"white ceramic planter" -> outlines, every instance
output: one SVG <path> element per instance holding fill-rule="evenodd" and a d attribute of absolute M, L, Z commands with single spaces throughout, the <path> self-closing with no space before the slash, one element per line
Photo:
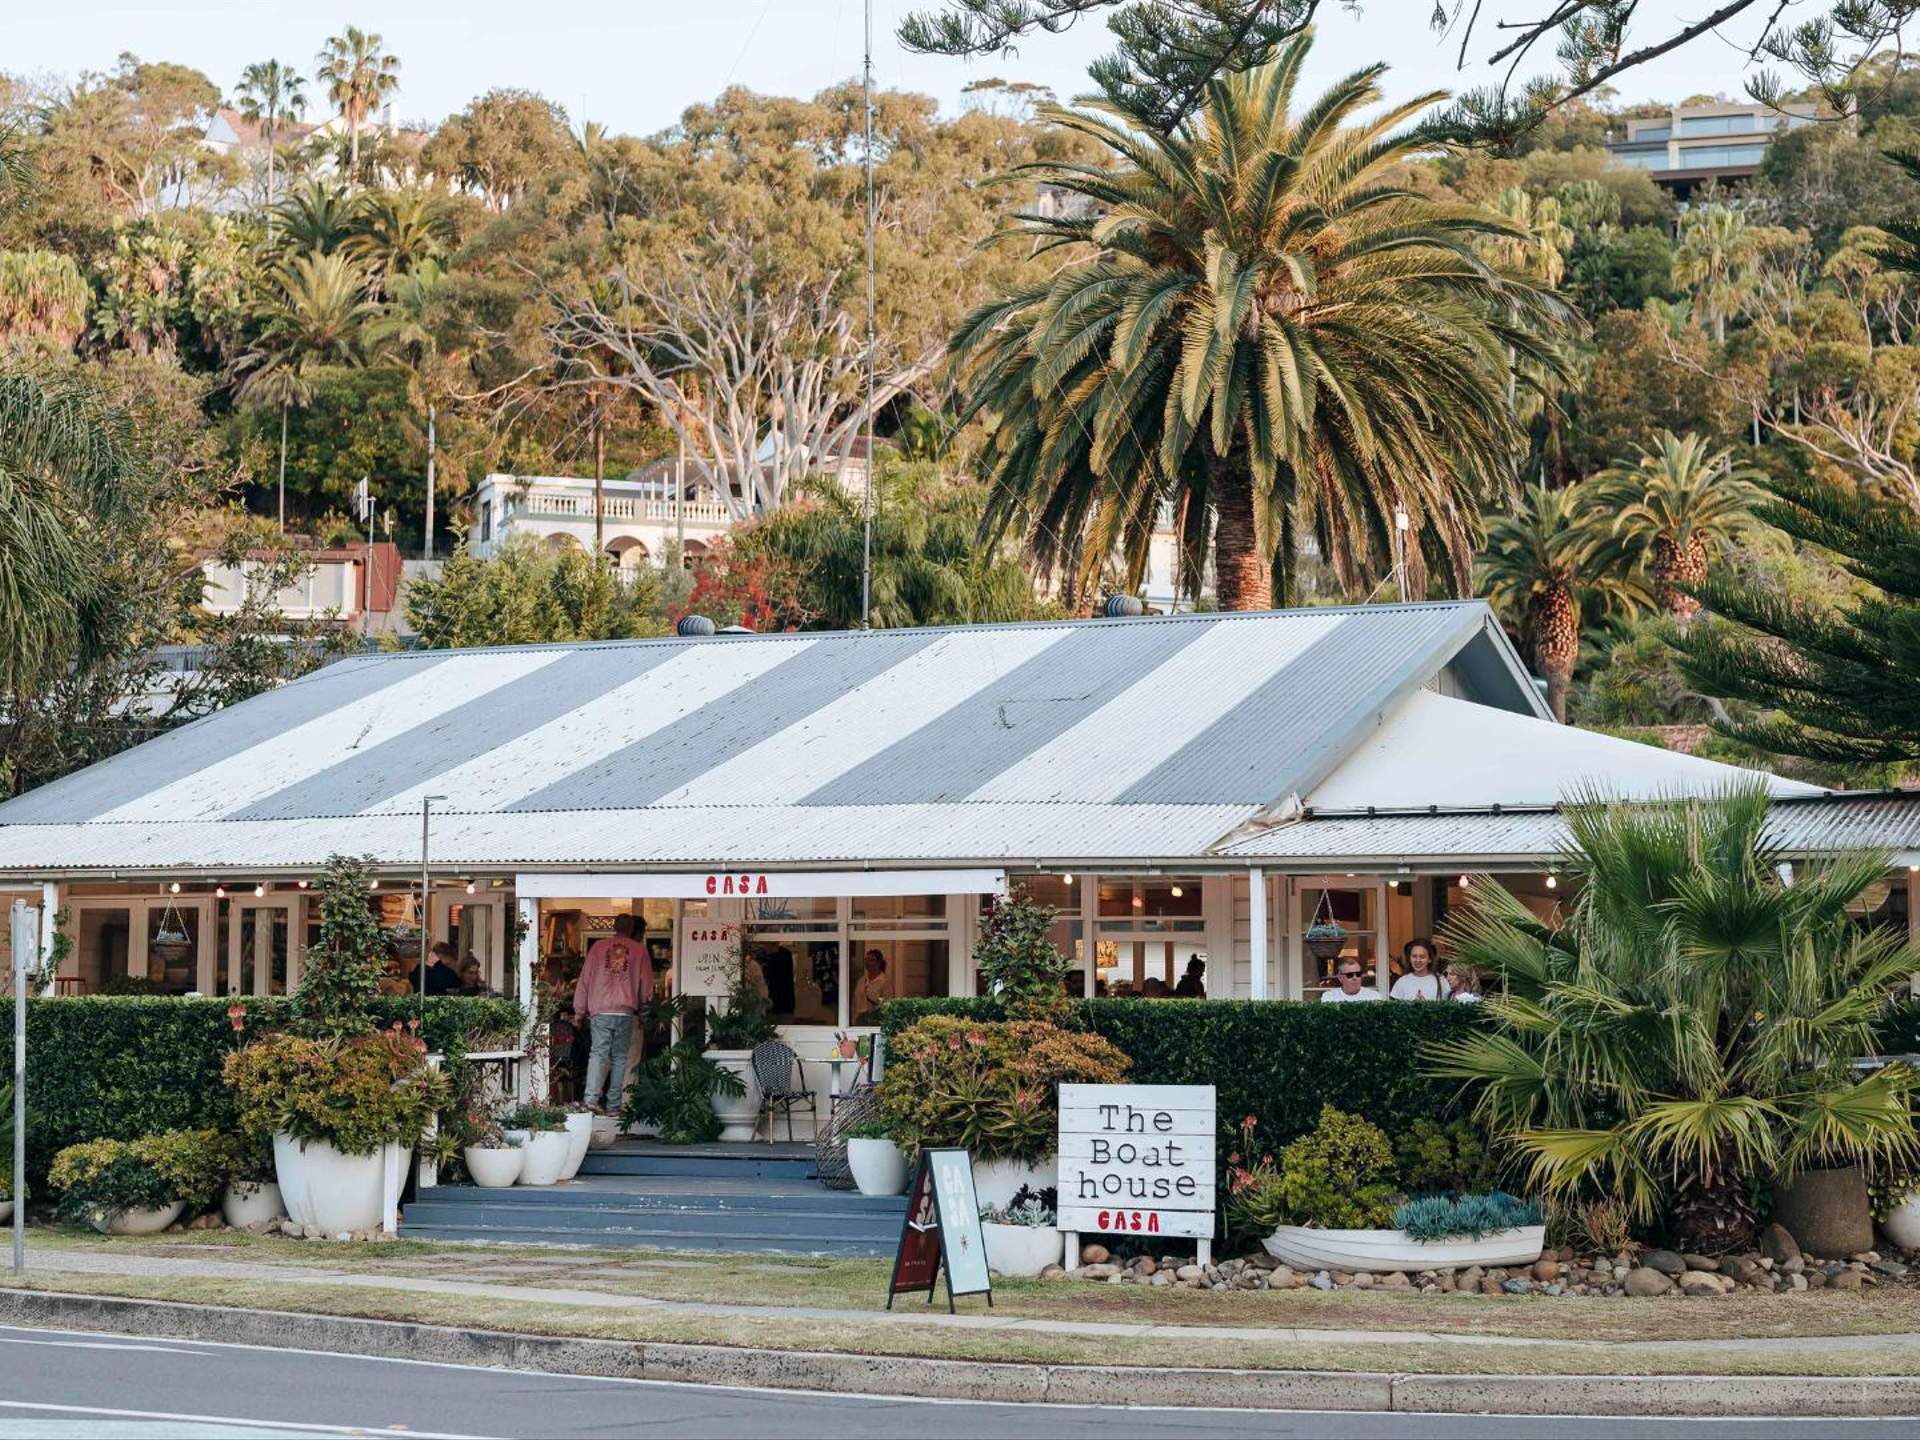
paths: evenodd
<path fill-rule="evenodd" d="M 475 1185 L 485 1188 L 507 1188 L 516 1183 L 521 1175 L 525 1152 L 522 1148 L 512 1147 L 491 1148 L 468 1146 L 462 1152 L 465 1165 Z"/>
<path fill-rule="evenodd" d="M 327 1142 L 315 1141 L 303 1147 L 286 1134 L 275 1134 L 273 1143 L 279 1187 L 289 1217 L 311 1236 L 335 1237 L 361 1230 L 393 1229 L 407 1149 L 391 1143 L 371 1155 L 347 1156 Z"/>
<path fill-rule="evenodd" d="M 1058 1229 L 1050 1227 L 998 1224 L 982 1223 L 987 1261 L 990 1269 L 1009 1277 L 1036 1277 L 1048 1266 L 1061 1264 L 1064 1253 L 1064 1236 Z"/>
<path fill-rule="evenodd" d="M 1545 1226 L 1539 1225 L 1496 1231 L 1477 1240 L 1417 1241 L 1398 1229 L 1321 1229 L 1283 1225 L 1261 1243 L 1270 1254 L 1295 1269 L 1358 1272 L 1415 1271 L 1445 1267 L 1529 1265 L 1540 1258 L 1544 1247 Z"/>
<path fill-rule="evenodd" d="M 1006 1207 L 1022 1187 L 1038 1190 L 1057 1186 L 1058 1169 L 1057 1157 L 1051 1156 L 1034 1163 L 1006 1160 L 975 1161 L 973 1171 L 977 1201 L 983 1207 L 991 1205 Z"/>
<path fill-rule="evenodd" d="M 1920 1250 L 1920 1190 L 1908 1195 L 1900 1205 L 1893 1208 L 1879 1227 L 1894 1243 L 1907 1250 Z"/>
<path fill-rule="evenodd" d="M 570 1180 L 577 1175 L 589 1150 L 593 1134 L 595 1116 L 590 1112 L 568 1112 L 565 1131 L 569 1142 L 568 1153 L 559 1178 L 563 1180 Z"/>
<path fill-rule="evenodd" d="M 235 1182 L 226 1187 L 222 1199 L 222 1216 L 230 1227 L 241 1229 L 279 1218 L 285 1213 L 281 1192 L 275 1182 Z"/>
<path fill-rule="evenodd" d="M 97 1209 L 89 1216 L 94 1228 L 102 1233 L 126 1236 L 145 1236 L 163 1231 L 176 1221 L 184 1208 L 184 1202 L 177 1201 L 168 1206 L 150 1209 L 136 1208 L 110 1213 Z"/>
<path fill-rule="evenodd" d="M 566 1129 L 532 1132 L 522 1144 L 523 1161 L 518 1182 L 524 1185 L 540 1187 L 553 1185 L 561 1179 L 571 1146 L 571 1141 Z"/>
<path fill-rule="evenodd" d="M 849 1169 L 861 1194 L 869 1196 L 896 1196 L 905 1189 L 908 1177 L 906 1157 L 891 1139 L 853 1137 L 846 1142 Z"/>
<path fill-rule="evenodd" d="M 722 1125 L 721 1142 L 746 1142 L 753 1139 L 759 1112 L 761 1093 L 752 1071 L 750 1050 L 711 1050 L 704 1053 L 704 1057 L 731 1073 L 743 1083 L 744 1093 L 738 1097 L 728 1097 L 715 1092 L 711 1098 L 715 1115 Z"/>

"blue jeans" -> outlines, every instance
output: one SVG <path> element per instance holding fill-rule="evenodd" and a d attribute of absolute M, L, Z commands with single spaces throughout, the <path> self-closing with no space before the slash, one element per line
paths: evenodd
<path fill-rule="evenodd" d="M 590 1052 L 582 1101 L 589 1106 L 600 1106 L 603 1097 L 616 1108 L 620 1105 L 634 1023 L 633 1013 L 611 1012 L 592 1015 L 589 1020 L 590 1034 Z"/>

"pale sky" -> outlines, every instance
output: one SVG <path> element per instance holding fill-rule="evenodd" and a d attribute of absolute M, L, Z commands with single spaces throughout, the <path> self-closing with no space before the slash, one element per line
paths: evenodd
<path fill-rule="evenodd" d="M 0 70 L 59 78 L 111 66 L 120 51 L 189 64 L 230 90 L 246 63 L 270 57 L 288 60 L 309 76 L 321 40 L 349 22 L 380 33 L 403 63 L 396 119 L 436 122 L 491 87 L 535 89 L 565 107 L 576 126 L 584 116 L 626 133 L 648 134 L 673 124 L 684 108 L 738 83 L 766 93 L 808 95 L 859 72 L 863 0 L 358 0 L 358 4 L 272 0 L 0 0 Z M 1364 0 L 1357 16 L 1327 0 L 1310 78 L 1322 84 L 1376 58 L 1390 63 L 1389 89 L 1396 94 L 1485 83 L 1490 74 L 1481 62 L 1457 72 L 1458 42 L 1445 43 L 1427 26 L 1433 0 Z M 1047 84 L 1066 97 L 1085 89 L 1085 64 L 1110 47 L 1104 24 L 1084 24 L 1064 35 L 1030 37 L 1016 56 L 961 61 L 908 54 L 892 38 L 900 17 L 930 0 L 874 0 L 876 83 L 934 94 L 950 112 L 969 80 L 990 76 Z M 1698 92 L 1741 93 L 1744 57 L 1737 45 L 1759 24 L 1755 17 L 1724 37 L 1708 35 L 1677 54 L 1625 77 L 1623 99 L 1675 99 Z M 1709 0 L 1644 0 L 1644 38 L 1653 39 L 1661 21 L 1709 8 Z M 1513 5 L 1488 0 L 1482 17 L 1520 13 Z M 1489 28 L 1473 54 L 1482 58 L 1496 47 Z"/>

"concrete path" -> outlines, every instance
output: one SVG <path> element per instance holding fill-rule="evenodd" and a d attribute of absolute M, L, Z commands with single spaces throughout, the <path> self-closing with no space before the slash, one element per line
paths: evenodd
<path fill-rule="evenodd" d="M 37 1239 L 28 1245 L 29 1272 L 51 1280 L 63 1274 L 245 1280 L 332 1289 L 369 1288 L 405 1293 L 559 1305 L 632 1312 L 855 1323 L 876 1323 L 1080 1336 L 1182 1340 L 1211 1339 L 1253 1343 L 1364 1344 L 1404 1345 L 1426 1343 L 1508 1347 L 1548 1346 L 1651 1353 L 1672 1352 L 1766 1355 L 1920 1349 L 1920 1333 L 1815 1337 L 1766 1337 L 1708 1340 L 1592 1341 L 1442 1332 L 1177 1325 L 1022 1318 L 996 1312 L 956 1314 L 899 1304 L 891 1311 L 677 1301 L 583 1289 L 365 1272 L 356 1268 L 271 1264 L 195 1256 L 191 1258 L 127 1254 L 99 1246 L 69 1248 Z M 552 1268 L 529 1261 L 502 1266 L 524 1274 Z M 632 1261 L 636 1271 L 655 1266 L 653 1261 Z M 676 1267 L 698 1262 L 663 1260 L 659 1265 Z"/>

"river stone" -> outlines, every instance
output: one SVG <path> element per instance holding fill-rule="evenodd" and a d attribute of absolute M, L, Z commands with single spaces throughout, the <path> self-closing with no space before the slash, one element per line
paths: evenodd
<path fill-rule="evenodd" d="M 1786 1266 L 1793 1262 L 1802 1260 L 1802 1252 L 1793 1235 L 1782 1225 L 1776 1222 L 1765 1227 L 1759 1235 L 1759 1249 L 1761 1254 L 1770 1258 L 1778 1265 Z"/>
<path fill-rule="evenodd" d="M 1473 1265 L 1460 1272 L 1456 1279 L 1456 1288 L 1462 1291 L 1477 1292 L 1481 1281 L 1486 1275 L 1482 1266 Z"/>
<path fill-rule="evenodd" d="M 1330 1291 L 1335 1288 L 1334 1283 L 1329 1273 L 1325 1270 L 1321 1270 L 1314 1275 L 1310 1283 L 1314 1288 L 1324 1291 Z"/>
<path fill-rule="evenodd" d="M 1664 1295 L 1673 1290 L 1673 1281 L 1661 1270 L 1643 1266 L 1630 1271 L 1623 1282 L 1626 1295 L 1642 1298 Z"/>
<path fill-rule="evenodd" d="M 1535 1280 L 1545 1283 L 1555 1281 L 1559 1276 L 1559 1265 L 1557 1261 L 1552 1259 L 1542 1258 L 1532 1266 L 1532 1275 Z"/>
<path fill-rule="evenodd" d="M 1080 1278 L 1087 1280 L 1106 1280 L 1118 1276 L 1119 1268 L 1111 1263 L 1099 1262 L 1085 1265 L 1076 1272 Z"/>
<path fill-rule="evenodd" d="M 1097 1244 L 1090 1244 L 1081 1246 L 1081 1258 L 1084 1264 L 1090 1265 L 1097 1264 L 1103 1264 L 1111 1260 L 1110 1251 L 1104 1246 Z"/>
<path fill-rule="evenodd" d="M 1715 1272 L 1721 1268 L 1719 1261 L 1713 1258 L 1690 1253 L 1683 1253 L 1682 1258 L 1687 1269 L 1700 1272 Z"/>
<path fill-rule="evenodd" d="M 1655 1249 L 1645 1252 L 1641 1258 L 1641 1266 L 1652 1269 L 1670 1277 L 1677 1277 L 1683 1274 L 1689 1267 L 1679 1254 L 1668 1250 Z"/>
<path fill-rule="evenodd" d="M 1864 1281 L 1863 1272 L 1848 1269 L 1829 1276 L 1827 1280 L 1827 1288 L 1846 1291 L 1860 1289 Z"/>
<path fill-rule="evenodd" d="M 1533 1287 L 1533 1281 L 1517 1277 L 1505 1281 L 1501 1288 L 1508 1294 L 1522 1295 L 1530 1293 Z"/>

